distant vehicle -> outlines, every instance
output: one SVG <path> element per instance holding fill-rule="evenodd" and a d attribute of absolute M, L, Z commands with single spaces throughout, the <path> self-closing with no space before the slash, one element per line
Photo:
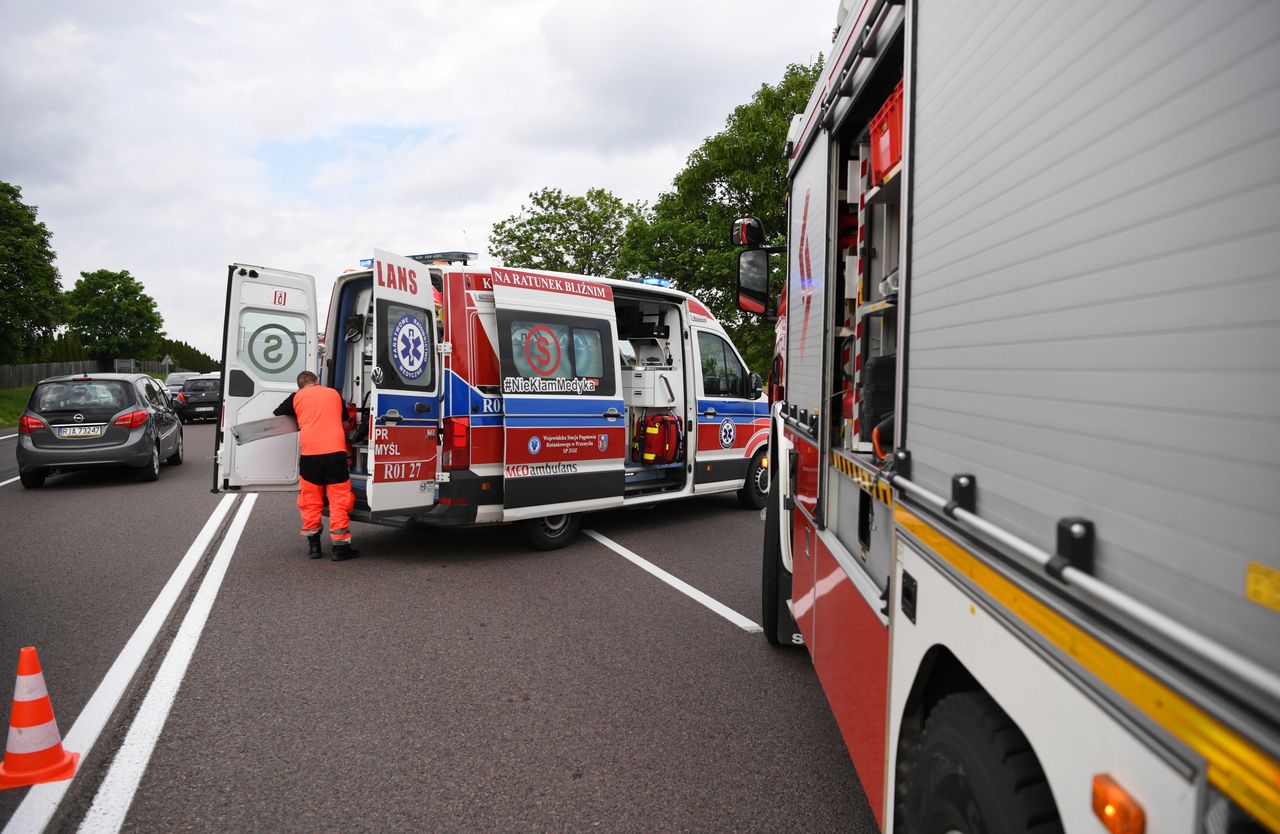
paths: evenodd
<path fill-rule="evenodd" d="M 19 421 L 19 437 L 16 453 L 21 483 L 25 488 L 41 488 L 50 474 L 90 468 L 132 467 L 139 481 L 158 480 L 161 458 L 171 465 L 182 464 L 184 452 L 182 429 L 170 400 L 161 383 L 144 374 L 107 374 L 50 377 L 37 384 Z"/>
<path fill-rule="evenodd" d="M 179 419 L 184 423 L 196 420 L 212 420 L 217 418 L 219 401 L 221 394 L 221 380 L 219 374 L 194 375 L 184 381 L 182 386 L 176 397 L 176 408 Z"/>
<path fill-rule="evenodd" d="M 188 379 L 202 375 L 198 372 L 174 372 L 167 375 L 164 381 L 164 384 L 169 393 L 174 396 L 182 390 L 183 383 Z"/>

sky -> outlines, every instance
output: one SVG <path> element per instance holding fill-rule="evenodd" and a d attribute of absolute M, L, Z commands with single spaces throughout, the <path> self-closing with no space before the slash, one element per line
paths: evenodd
<path fill-rule="evenodd" d="M 403 254 L 458 249 L 485 253 L 490 227 L 519 212 L 531 192 L 547 186 L 578 194 L 600 186 L 627 200 L 652 201 L 668 187 L 692 151 L 764 83 L 778 83 L 788 63 L 811 62 L 828 50 L 837 15 L 837 0 L 653 0 L 628 4 L 603 0 L 497 0 L 354 3 L 128 2 L 0 0 L 0 179 L 18 186 L 50 231 L 64 288 L 94 269 L 129 270 L 156 300 L 168 335 L 216 356 L 220 351 L 227 264 L 237 262 L 314 274 L 323 315 L 333 277 L 379 248 Z"/>

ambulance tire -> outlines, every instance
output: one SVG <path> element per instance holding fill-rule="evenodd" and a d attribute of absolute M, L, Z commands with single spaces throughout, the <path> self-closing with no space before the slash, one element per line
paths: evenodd
<path fill-rule="evenodd" d="M 576 537 L 580 526 L 580 515 L 573 513 L 525 520 L 520 523 L 522 537 L 529 546 L 538 550 L 549 551 L 564 547 Z"/>
<path fill-rule="evenodd" d="M 930 711 L 915 762 L 911 766 L 902 814 L 903 829 L 911 834 L 941 834 L 952 831 L 985 832 L 992 834 L 1060 834 L 1063 830 L 1048 782 L 1029 741 L 997 704 L 983 691 L 965 691 L 946 696 Z"/>
<path fill-rule="evenodd" d="M 767 447 L 759 450 L 751 459 L 746 480 L 743 486 L 737 493 L 740 504 L 747 509 L 759 510 L 764 507 L 769 495 L 769 481 L 770 473 L 766 463 Z"/>
<path fill-rule="evenodd" d="M 764 540 L 762 555 L 762 583 L 761 612 L 763 633 L 768 643 L 776 647 L 790 647 L 791 643 L 784 643 L 779 636 L 779 618 L 782 566 L 780 539 L 780 509 L 778 500 L 769 500 L 766 506 Z"/>

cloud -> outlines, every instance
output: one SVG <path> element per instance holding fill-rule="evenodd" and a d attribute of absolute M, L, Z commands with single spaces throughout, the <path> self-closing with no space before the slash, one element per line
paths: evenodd
<path fill-rule="evenodd" d="M 518 211 L 531 191 L 548 185 L 574 192 L 601 185 L 629 200 L 652 200 L 669 185 L 689 153 L 762 83 L 778 81 L 787 63 L 812 60 L 827 47 L 834 13 L 830 0 L 620 4 L 567 0 L 497 0 L 480 4 L 394 0 L 375 7 L 319 2 L 300 15 L 294 7 L 243 1 L 208 4 L 192 11 L 161 2 L 110 4 L 69 0 L 55 4 L 10 4 L 0 42 L 0 179 L 18 184 L 51 231 L 65 285 L 93 268 L 129 269 L 158 301 L 168 333 L 213 354 L 219 353 L 226 265 L 236 261 L 315 273 L 326 293 L 330 278 L 377 247 L 406 252 L 451 248 L 483 250 L 492 224 Z"/>

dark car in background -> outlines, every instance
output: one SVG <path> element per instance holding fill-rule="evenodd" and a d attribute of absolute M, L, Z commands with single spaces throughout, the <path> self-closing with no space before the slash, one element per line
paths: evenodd
<path fill-rule="evenodd" d="M 218 416 L 218 408 L 221 395 L 221 379 L 219 374 L 204 374 L 191 377 L 184 381 L 181 389 L 176 398 L 176 407 L 178 416 L 183 423 L 199 420 L 215 420 Z"/>
<path fill-rule="evenodd" d="M 184 452 L 182 429 L 171 399 L 161 383 L 144 374 L 102 374 L 52 377 L 38 382 L 19 421 L 17 460 L 21 483 L 28 488 L 42 487 L 50 474 L 90 468 L 131 467 L 140 481 L 158 480 L 161 459 L 172 465 L 182 464 Z"/>
<path fill-rule="evenodd" d="M 170 372 L 165 378 L 164 385 L 172 397 L 181 391 L 183 383 L 188 379 L 200 375 L 201 372 L 189 371 Z"/>

